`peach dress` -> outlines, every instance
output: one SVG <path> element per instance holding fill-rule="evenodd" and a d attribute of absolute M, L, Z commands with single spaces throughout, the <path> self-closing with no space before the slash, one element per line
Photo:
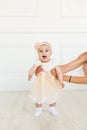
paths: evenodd
<path fill-rule="evenodd" d="M 60 91 L 62 87 L 61 86 L 58 80 L 55 79 L 50 72 L 51 69 L 55 67 L 55 65 L 56 65 L 54 60 L 52 59 L 51 61 L 44 63 L 40 61 L 37 61 L 35 64 L 35 65 L 40 66 L 43 68 L 43 71 L 39 73 L 35 80 L 35 81 L 32 87 L 31 88 L 30 97 L 32 97 L 32 98 L 35 103 L 42 104 L 45 102 L 50 103 L 56 102 L 58 96 L 60 95 L 61 91 Z"/>

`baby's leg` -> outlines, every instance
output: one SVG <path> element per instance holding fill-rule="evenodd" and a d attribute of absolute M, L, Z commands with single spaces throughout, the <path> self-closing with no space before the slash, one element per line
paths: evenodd
<path fill-rule="evenodd" d="M 53 103 L 48 105 L 51 107 L 55 107 L 56 106 L 56 102 Z"/>
<path fill-rule="evenodd" d="M 42 107 L 42 104 L 35 103 L 35 107 L 37 108 Z"/>
<path fill-rule="evenodd" d="M 37 117 L 39 117 L 42 112 L 42 104 L 35 103 L 35 107 L 36 107 L 34 115 Z"/>

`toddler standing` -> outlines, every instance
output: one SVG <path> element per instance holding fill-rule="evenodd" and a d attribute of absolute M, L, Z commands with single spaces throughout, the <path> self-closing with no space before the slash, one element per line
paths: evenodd
<path fill-rule="evenodd" d="M 31 89 L 31 94 L 32 98 L 35 103 L 35 107 L 36 107 L 34 115 L 37 117 L 39 117 L 42 112 L 42 104 L 46 102 L 49 103 L 49 110 L 48 108 L 49 112 L 53 115 L 56 115 L 57 113 L 56 109 L 55 109 L 57 97 L 58 97 L 60 90 L 60 89 L 64 87 L 62 75 L 60 68 L 59 69 L 57 65 L 57 68 L 55 67 L 56 63 L 55 65 L 55 60 L 51 58 L 52 52 L 52 48 L 50 43 L 46 42 L 43 42 L 35 44 L 35 48 L 37 52 L 38 56 L 38 59 L 30 69 L 29 72 L 28 76 L 28 80 L 31 80 L 32 77 L 38 67 L 41 66 L 42 70 L 37 76 L 35 80 L 35 82 Z M 54 78 L 50 71 L 51 71 L 52 68 L 54 68 L 54 66 L 58 74 L 58 80 Z"/>

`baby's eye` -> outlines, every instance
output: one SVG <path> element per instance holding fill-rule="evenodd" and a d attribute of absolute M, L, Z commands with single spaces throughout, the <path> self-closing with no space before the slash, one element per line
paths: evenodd
<path fill-rule="evenodd" d="M 45 51 L 48 52 L 48 50 Z"/>
<path fill-rule="evenodd" d="M 39 52 L 43 52 L 41 49 Z"/>

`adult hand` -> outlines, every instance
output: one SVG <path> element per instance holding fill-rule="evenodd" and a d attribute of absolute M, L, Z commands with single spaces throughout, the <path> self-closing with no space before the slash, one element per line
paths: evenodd
<path fill-rule="evenodd" d="M 58 78 L 58 76 L 55 68 L 54 67 L 51 71 L 51 73 L 57 80 Z"/>
<path fill-rule="evenodd" d="M 36 70 L 35 74 L 36 76 L 43 70 L 40 65 Z"/>

